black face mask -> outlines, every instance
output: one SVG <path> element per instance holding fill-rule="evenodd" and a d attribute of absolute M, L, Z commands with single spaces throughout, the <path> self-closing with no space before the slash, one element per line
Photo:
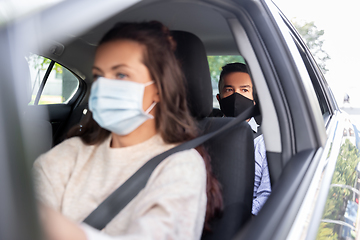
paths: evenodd
<path fill-rule="evenodd" d="M 253 100 L 250 99 L 245 97 L 240 94 L 235 92 L 235 93 L 227 97 L 223 98 L 219 100 L 221 110 L 224 114 L 225 116 L 230 117 L 235 117 L 242 113 L 243 112 L 248 108 L 254 105 Z"/>

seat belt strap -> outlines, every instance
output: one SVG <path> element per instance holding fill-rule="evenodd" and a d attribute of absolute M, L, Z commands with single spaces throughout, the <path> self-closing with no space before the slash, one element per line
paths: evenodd
<path fill-rule="evenodd" d="M 254 105 L 246 110 L 231 121 L 216 131 L 206 134 L 181 144 L 158 155 L 149 160 L 123 184 L 119 187 L 102 202 L 83 222 L 101 231 L 125 206 L 145 187 L 145 186 L 154 169 L 167 157 L 177 152 L 197 147 L 215 136 L 225 132 L 240 122 L 245 120 L 252 116 L 259 114 L 259 109 L 257 105 Z"/>
<path fill-rule="evenodd" d="M 260 126 L 259 126 L 257 130 L 258 131 L 253 133 L 253 137 L 255 140 L 258 136 L 262 135 L 262 130 Z"/>

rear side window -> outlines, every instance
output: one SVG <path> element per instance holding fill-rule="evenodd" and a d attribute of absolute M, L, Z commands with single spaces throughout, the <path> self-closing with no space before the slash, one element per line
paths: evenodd
<path fill-rule="evenodd" d="M 245 61 L 243 57 L 239 55 L 224 55 L 220 56 L 208 56 L 208 60 L 211 79 L 212 83 L 213 97 L 213 108 L 220 108 L 218 100 L 216 99 L 216 95 L 219 93 L 218 88 L 218 84 L 221 71 L 223 66 L 229 63 L 239 62 L 245 64 Z"/>
<path fill-rule="evenodd" d="M 319 102 L 320 108 L 324 117 L 330 115 L 330 111 L 325 95 L 323 88 L 320 83 L 319 81 L 320 81 L 322 75 L 320 74 L 316 74 L 314 64 L 307 54 L 304 48 L 299 42 L 294 39 L 295 42 L 302 57 L 306 67 L 310 75 L 310 77 L 312 81 L 315 92 Z"/>
<path fill-rule="evenodd" d="M 29 105 L 38 105 L 61 104 L 65 104 L 69 102 L 77 91 L 79 87 L 79 79 L 71 72 L 64 67 L 57 63 L 51 60 L 41 56 L 35 54 L 31 54 L 27 59 L 29 65 L 31 78 L 31 100 Z"/>
<path fill-rule="evenodd" d="M 287 24 L 289 31 L 296 46 L 301 56 L 303 63 L 304 63 L 312 83 L 319 105 L 322 114 L 324 119 L 325 125 L 330 118 L 332 113 L 331 108 L 331 104 L 327 96 L 328 95 L 327 90 L 327 84 L 320 70 L 315 61 L 311 56 L 311 54 L 305 45 L 301 40 L 297 34 L 296 34 L 294 29 L 290 26 L 286 20 L 284 19 L 285 24 Z"/>

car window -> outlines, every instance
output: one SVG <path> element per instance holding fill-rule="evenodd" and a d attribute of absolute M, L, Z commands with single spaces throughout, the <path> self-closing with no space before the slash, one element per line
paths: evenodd
<path fill-rule="evenodd" d="M 305 50 L 303 46 L 299 45 L 301 44 L 295 40 L 297 44 L 298 49 L 304 61 L 306 67 L 310 75 L 314 88 L 316 95 L 320 105 L 321 110 L 323 115 L 329 114 L 330 110 L 323 92 L 322 93 L 322 88 L 316 75 L 314 71 L 315 71 L 313 64 L 312 66 L 312 61 L 310 60 L 308 55 L 307 55 Z"/>
<path fill-rule="evenodd" d="M 326 123 L 331 115 L 330 103 L 327 97 L 326 90 L 326 83 L 321 71 L 312 57 L 304 44 L 299 38 L 297 34 L 288 25 L 291 36 L 296 45 L 299 52 L 304 63 L 311 80 L 314 89 L 325 123 Z"/>
<path fill-rule="evenodd" d="M 49 59 L 35 54 L 31 54 L 27 58 L 30 70 L 31 84 L 31 100 L 29 105 L 37 105 L 60 104 L 64 104 L 70 101 L 78 89 L 79 87 L 79 81 L 77 77 L 71 72 L 67 69 L 59 64 Z"/>
<path fill-rule="evenodd" d="M 208 60 L 211 79 L 212 84 L 213 96 L 213 108 L 220 108 L 218 100 L 216 99 L 216 95 L 219 93 L 218 88 L 219 77 L 223 66 L 229 63 L 239 62 L 245 64 L 245 61 L 243 57 L 239 55 L 219 55 L 217 56 L 208 56 Z"/>

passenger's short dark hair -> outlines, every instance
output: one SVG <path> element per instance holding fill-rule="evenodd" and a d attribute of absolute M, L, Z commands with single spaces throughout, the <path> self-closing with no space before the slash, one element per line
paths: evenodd
<path fill-rule="evenodd" d="M 242 63 L 236 62 L 235 63 L 231 63 L 227 64 L 226 65 L 222 67 L 222 71 L 220 75 L 220 79 L 221 78 L 230 73 L 235 72 L 241 72 L 248 73 L 248 70 L 246 65 Z"/>
<path fill-rule="evenodd" d="M 246 65 L 242 63 L 236 62 L 235 63 L 231 63 L 227 64 L 226 65 L 222 67 L 222 70 L 220 74 L 218 86 L 219 94 L 220 94 L 223 87 L 223 85 L 224 77 L 229 74 L 235 72 L 241 72 L 248 73 L 248 70 Z"/>

